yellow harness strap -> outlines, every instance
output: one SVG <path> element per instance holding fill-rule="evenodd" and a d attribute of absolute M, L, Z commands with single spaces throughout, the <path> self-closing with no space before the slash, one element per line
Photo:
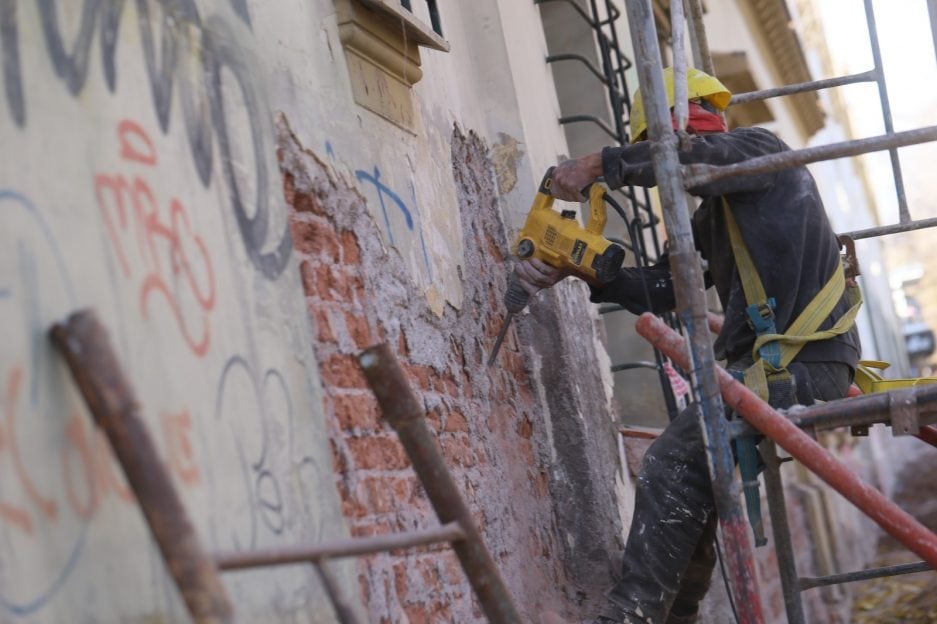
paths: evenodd
<path fill-rule="evenodd" d="M 768 400 L 768 377 L 788 375 L 786 368 L 806 343 L 828 339 L 846 332 L 852 327 L 862 302 L 861 292 L 857 286 L 851 285 L 847 288 L 842 264 L 838 263 L 833 275 L 783 334 L 767 333 L 758 336 L 753 347 L 754 364 L 744 372 L 744 384 L 766 401 Z M 723 197 L 723 209 L 733 253 L 746 301 L 750 305 L 768 306 L 768 299 L 758 273 L 727 200 Z M 829 329 L 817 331 L 818 327 L 831 313 L 845 291 L 851 308 Z M 761 348 L 772 341 L 780 345 L 780 366 L 775 366 L 763 359 L 760 353 Z"/>

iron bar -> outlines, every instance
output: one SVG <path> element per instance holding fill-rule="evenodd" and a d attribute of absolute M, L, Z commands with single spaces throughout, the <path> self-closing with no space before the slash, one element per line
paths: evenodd
<path fill-rule="evenodd" d="M 712 60 L 708 42 L 708 38 L 703 21 L 703 13 L 701 0 L 686 0 L 688 20 L 690 27 L 689 29 L 694 62 L 694 66 L 711 75 L 715 75 L 714 66 Z"/>
<path fill-rule="evenodd" d="M 894 127 L 884 70 L 878 38 L 877 29 L 872 0 L 864 0 L 864 5 L 871 48 L 876 75 L 884 125 L 886 135 L 894 134 Z M 908 223 L 911 219 L 907 202 L 900 162 L 896 147 L 890 147 L 889 153 L 892 166 L 899 211 L 899 223 Z"/>
<path fill-rule="evenodd" d="M 937 0 L 927 0 L 928 11 L 929 15 L 931 35 L 932 35 L 935 54 L 937 56 Z"/>
<path fill-rule="evenodd" d="M 91 310 L 83 310 L 71 315 L 64 324 L 55 324 L 50 331 L 51 341 L 63 356 L 95 422 L 106 434 L 163 557 L 167 571 L 173 579 L 194 622 L 199 623 L 229 623 L 235 620 L 232 606 L 212 560 L 201 548 L 194 528 L 170 477 L 169 471 L 159 456 L 140 413 L 140 406 L 131 385 L 124 375 L 104 328 Z"/>
<path fill-rule="evenodd" d="M 637 362 L 632 362 L 613 365 L 610 370 L 613 372 L 644 368 L 645 369 L 659 370 L 660 367 L 656 364 L 652 362 L 642 361 L 635 361 Z"/>
<path fill-rule="evenodd" d="M 339 583 L 332 573 L 325 561 L 316 561 L 312 563 L 319 576 L 321 582 L 332 604 L 338 619 L 339 624 L 360 624 L 360 620 L 352 607 L 346 599 Z"/>
<path fill-rule="evenodd" d="M 877 523 L 888 533 L 931 565 L 937 568 L 937 536 L 892 502 L 857 476 L 829 452 L 724 370 L 718 369 L 719 384 L 727 405 L 740 414 L 759 431 L 774 441 Z M 682 366 L 689 363 L 682 337 L 653 315 L 645 313 L 636 322 L 636 331 Z"/>
<path fill-rule="evenodd" d="M 614 13 L 610 12 L 609 17 L 605 20 L 600 20 L 590 17 L 580 5 L 574 0 L 534 0 L 534 4 L 545 4 L 551 2 L 564 2 L 574 9 L 587 23 L 592 29 L 597 29 L 604 25 L 608 25 L 618 19 L 620 13 L 615 8 Z"/>
<path fill-rule="evenodd" d="M 909 222 L 877 227 L 845 233 L 844 235 L 850 237 L 854 240 L 900 233 L 933 227 L 937 227 L 937 218 L 929 218 Z"/>
<path fill-rule="evenodd" d="M 877 73 L 874 69 L 867 72 L 832 78 L 789 85 L 782 87 L 749 92 L 733 95 L 730 102 L 730 106 L 743 104 L 754 101 L 759 101 L 776 97 L 820 90 L 862 82 L 875 82 L 877 78 Z"/>
<path fill-rule="evenodd" d="M 545 62 L 550 63 L 572 60 L 582 63 L 592 74 L 596 76 L 601 83 L 607 87 L 612 88 L 609 84 L 608 78 L 597 68 L 592 64 L 591 60 L 583 55 L 576 53 L 562 53 L 560 54 L 552 54 L 545 57 Z"/>
<path fill-rule="evenodd" d="M 588 122 L 596 124 L 598 126 L 613 139 L 617 139 L 617 135 L 615 131 L 608 126 L 604 121 L 593 115 L 579 114 L 560 117 L 557 122 L 562 125 L 580 122 Z"/>
<path fill-rule="evenodd" d="M 465 534 L 465 539 L 454 542 L 452 546 L 477 596 L 482 609 L 490 621 L 496 624 L 515 624 L 521 620 L 503 580 L 445 463 L 433 433 L 426 424 L 422 404 L 414 395 L 400 366 L 386 343 L 364 350 L 357 358 L 386 419 L 397 432 L 429 499 L 441 523 L 458 522 Z"/>
<path fill-rule="evenodd" d="M 362 538 L 339 539 L 316 545 L 265 549 L 236 553 L 216 554 L 214 559 L 218 568 L 225 571 L 259 567 L 315 562 L 319 560 L 358 556 L 399 549 L 445 542 L 454 542 L 466 539 L 466 533 L 457 522 L 451 522 L 439 527 L 418 531 L 413 531 Z"/>
<path fill-rule="evenodd" d="M 683 165 L 686 189 L 690 189 L 719 180 L 731 177 L 772 172 L 820 161 L 829 160 L 898 147 L 908 146 L 937 140 L 937 125 L 913 130 L 796 150 L 792 150 L 758 157 L 739 163 L 721 166 L 699 164 Z"/>
<path fill-rule="evenodd" d="M 684 16 L 684 5 L 682 0 L 671 0 L 670 4 L 671 30 L 671 49 L 673 57 L 672 69 L 673 73 L 674 99 L 673 111 L 678 130 L 682 132 L 686 130 L 689 116 L 688 106 L 687 63 L 685 49 L 684 33 L 686 29 L 686 22 Z"/>
<path fill-rule="evenodd" d="M 924 561 L 919 563 L 903 564 L 872 569 L 823 577 L 804 577 L 799 579 L 799 585 L 802 590 L 823 586 L 833 585 L 885 577 L 901 575 L 933 570 L 932 566 Z"/>
<path fill-rule="evenodd" d="M 692 365 L 682 366 L 691 373 L 691 381 L 701 406 L 702 424 L 715 502 L 725 539 L 732 589 L 737 600 L 746 607 L 741 614 L 742 624 L 755 624 L 764 622 L 750 545 L 734 479 L 734 465 L 723 407 L 716 380 L 715 360 L 707 324 L 704 280 L 690 225 L 689 211 L 682 183 L 683 172 L 680 166 L 676 147 L 677 139 L 672 129 L 662 72 L 662 61 L 650 0 L 635 0 L 626 3 L 634 48 L 638 51 L 636 62 L 651 143 L 652 162 L 663 209 L 671 252 L 670 257 L 678 314 L 689 339 Z"/>
<path fill-rule="evenodd" d="M 653 349 L 658 377 L 668 414 L 668 419 L 672 422 L 679 414 L 676 400 L 670 380 L 664 368 L 664 359 L 659 350 Z M 628 232 L 634 246 L 641 253 L 635 253 L 636 265 L 640 270 L 646 268 L 648 260 L 643 237 L 641 233 L 642 223 L 639 215 L 636 216 L 628 226 Z M 648 308 L 652 308 L 648 288 L 645 281 L 644 286 L 644 295 Z"/>
<path fill-rule="evenodd" d="M 781 461 L 778 456 L 775 442 L 769 438 L 765 438 L 759 445 L 762 458 L 765 464 L 764 476 L 766 495 L 783 597 L 788 624 L 807 624 L 798 580 L 795 556 L 787 512 L 787 508 L 780 469 Z"/>

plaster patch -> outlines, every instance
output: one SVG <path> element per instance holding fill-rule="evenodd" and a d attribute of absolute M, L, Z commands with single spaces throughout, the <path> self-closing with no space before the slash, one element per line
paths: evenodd
<path fill-rule="evenodd" d="M 509 193 L 516 187 L 518 180 L 517 172 L 519 164 L 525 153 L 519 146 L 523 144 L 508 134 L 498 132 L 499 142 L 491 147 L 491 159 L 495 170 L 499 194 L 503 196 Z"/>

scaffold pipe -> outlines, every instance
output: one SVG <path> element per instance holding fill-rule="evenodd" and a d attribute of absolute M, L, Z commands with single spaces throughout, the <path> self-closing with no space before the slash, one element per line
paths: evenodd
<path fill-rule="evenodd" d="M 763 434 L 770 438 L 876 522 L 889 534 L 932 566 L 937 568 L 937 536 L 879 492 L 858 477 L 828 451 L 780 414 L 723 369 L 717 369 L 719 385 L 726 405 L 732 408 Z M 688 368 L 689 362 L 684 338 L 650 313 L 645 313 L 637 320 L 636 327 L 639 334 L 684 369 Z"/>

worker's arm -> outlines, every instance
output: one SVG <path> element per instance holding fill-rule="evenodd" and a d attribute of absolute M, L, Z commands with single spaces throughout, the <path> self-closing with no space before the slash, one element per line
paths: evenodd
<path fill-rule="evenodd" d="M 596 303 L 602 302 L 617 303 L 635 314 L 651 311 L 658 314 L 675 309 L 675 300 L 669 263 L 666 257 L 652 267 L 636 268 L 622 268 L 616 278 L 609 283 L 599 286 L 590 286 L 591 293 L 590 300 Z M 518 262 L 515 269 L 522 287 L 532 295 L 542 289 L 551 287 L 569 275 L 537 259 L 534 258 Z"/>
<path fill-rule="evenodd" d="M 632 267 L 622 268 L 614 280 L 601 286 L 590 286 L 591 293 L 590 300 L 596 303 L 602 302 L 619 304 L 632 313 L 638 315 L 648 311 L 659 314 L 673 310 L 676 305 L 669 262 L 666 257 L 653 266 L 640 268 Z"/>
<path fill-rule="evenodd" d="M 657 184 L 651 159 L 651 146 L 647 140 L 629 146 L 607 147 L 600 153 L 589 154 L 578 159 L 566 161 L 558 165 L 554 173 L 552 191 L 555 197 L 571 201 L 583 201 L 580 191 L 602 175 L 606 184 L 613 189 L 628 185 L 651 187 Z M 692 136 L 691 150 L 678 152 L 682 164 L 730 165 L 761 156 L 786 150 L 786 146 L 769 131 L 759 128 L 745 128 L 728 133 L 716 133 Z M 715 196 L 727 194 L 762 191 L 775 182 L 776 172 L 725 179 L 689 189 L 692 194 L 700 196 Z"/>
<path fill-rule="evenodd" d="M 691 137 L 689 151 L 679 151 L 679 159 L 682 164 L 705 164 L 718 166 L 735 164 L 758 157 L 788 149 L 775 135 L 761 128 L 742 128 L 729 133 L 719 132 Z M 607 147 L 602 152 L 602 171 L 607 185 L 612 189 L 627 185 L 650 187 L 658 185 L 652 163 L 651 146 L 647 140 L 627 147 Z M 703 197 L 762 191 L 774 184 L 777 172 L 733 177 L 690 188 L 691 194 Z"/>

